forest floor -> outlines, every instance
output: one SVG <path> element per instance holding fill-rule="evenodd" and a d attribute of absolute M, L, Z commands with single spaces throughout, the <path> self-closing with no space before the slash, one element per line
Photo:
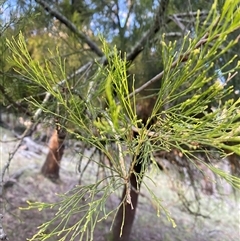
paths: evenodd
<path fill-rule="evenodd" d="M 180 187 L 176 180 L 170 180 L 167 174 L 156 175 L 153 172 L 152 176 L 156 182 L 154 185 L 149 182 L 157 196 L 162 200 L 162 206 L 169 211 L 177 226 L 174 228 L 162 211 L 160 217 L 157 216 L 156 208 L 151 202 L 146 188 L 142 188 L 133 229 L 131 237 L 132 241 L 234 241 L 239 240 L 240 234 L 240 205 L 239 192 L 234 196 L 232 192 L 226 195 L 200 195 L 200 211 L 203 216 L 197 216 L 189 213 L 183 206 L 175 190 Z M 0 211 L 4 216 L 2 223 L 10 241 L 23 241 L 33 236 L 37 231 L 37 227 L 44 222 L 52 218 L 56 212 L 55 208 L 40 211 L 37 209 L 24 210 L 18 208 L 20 207 L 28 207 L 27 201 L 34 202 L 53 202 L 59 200 L 58 194 L 64 193 L 70 190 L 78 184 L 79 174 L 77 171 L 77 163 L 79 159 L 79 155 L 70 146 L 66 150 L 61 165 L 60 182 L 54 183 L 40 175 L 40 168 L 44 161 L 47 151 L 47 146 L 42 145 L 38 153 L 33 153 L 23 147 L 16 153 L 6 174 L 5 181 L 8 181 L 8 186 L 2 196 L 0 196 Z M 9 157 L 9 153 L 13 151 L 16 144 L 16 142 L 7 142 L 15 137 L 10 132 L 0 127 L 0 166 L 1 172 Z M 108 217 L 108 219 L 98 223 L 94 235 L 94 241 L 106 241 L 111 225 L 111 221 Z M 94 168 L 94 164 L 90 164 L 82 179 L 82 184 L 91 183 L 96 177 L 96 168 Z M 107 209 L 116 208 L 120 199 L 118 195 L 114 195 L 108 200 Z M 60 239 L 59 237 L 49 239 L 49 241 L 56 241 Z M 184 191 L 188 192 L 187 187 Z"/>

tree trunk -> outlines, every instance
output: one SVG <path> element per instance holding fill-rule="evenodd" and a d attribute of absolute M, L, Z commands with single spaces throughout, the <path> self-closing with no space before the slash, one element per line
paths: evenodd
<path fill-rule="evenodd" d="M 2 118 L 2 108 L 0 104 L 0 124 L 3 123 Z"/>
<path fill-rule="evenodd" d="M 118 211 L 115 221 L 113 229 L 113 236 L 112 240 L 115 241 L 127 241 L 129 240 L 133 224 L 136 210 L 137 206 L 139 193 L 137 192 L 140 190 L 141 180 L 137 180 L 135 174 L 140 174 L 142 167 L 142 163 L 141 163 L 138 158 L 137 163 L 134 167 L 134 171 L 130 176 L 130 186 L 132 187 L 130 192 L 133 209 L 132 208 L 130 204 L 126 203 L 126 185 L 125 188 L 124 188 L 121 201 L 123 202 Z M 122 234 L 120 238 L 122 222 L 123 224 Z"/>
<path fill-rule="evenodd" d="M 230 164 L 231 170 L 231 174 L 234 175 L 238 177 L 240 177 L 240 158 L 237 154 L 233 153 L 232 154 L 228 156 L 228 159 Z M 229 154 L 229 151 L 228 152 Z"/>
<path fill-rule="evenodd" d="M 131 189 L 130 193 L 132 204 L 132 206 L 126 202 L 126 185 L 124 188 L 121 200 L 122 204 L 120 207 L 116 216 L 115 222 L 113 227 L 112 238 L 113 241 L 129 241 L 132 228 L 135 216 L 138 200 L 142 180 L 142 176 L 138 181 L 135 175 L 139 175 L 141 172 L 145 172 L 142 170 L 143 166 L 143 160 L 141 160 L 143 155 L 142 151 L 136 156 L 136 163 L 133 168 L 133 170 L 130 176 L 130 185 Z M 149 98 L 147 101 L 145 98 L 143 103 L 138 103 L 137 108 L 137 114 L 139 119 L 142 119 L 142 123 L 148 128 L 156 121 L 154 117 L 148 124 L 148 119 L 150 115 L 156 100 L 155 98 Z M 133 132 L 133 138 L 137 138 L 138 134 L 139 133 Z M 122 224 L 124 224 L 122 230 L 122 236 L 121 231 Z M 134 161 L 134 156 L 133 159 Z M 133 205 L 133 210 L 132 208 Z"/>
<path fill-rule="evenodd" d="M 41 171 L 44 176 L 49 178 L 53 180 L 55 180 L 59 178 L 60 162 L 62 158 L 64 151 L 64 145 L 63 143 L 66 135 L 65 131 L 64 133 L 61 129 L 55 129 L 49 141 L 49 151 L 47 155 L 46 159 L 42 167 Z"/>

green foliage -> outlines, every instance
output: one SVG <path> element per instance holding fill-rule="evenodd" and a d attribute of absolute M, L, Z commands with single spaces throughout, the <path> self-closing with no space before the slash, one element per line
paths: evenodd
<path fill-rule="evenodd" d="M 54 235 L 62 237 L 58 240 L 74 240 L 75 237 L 79 237 L 81 241 L 82 240 L 93 240 L 93 231 L 97 223 L 104 219 L 107 219 L 109 215 L 110 215 L 117 210 L 112 210 L 110 211 L 106 209 L 105 204 L 109 196 L 117 190 L 121 184 L 119 180 L 115 181 L 109 182 L 111 180 L 101 180 L 97 182 L 88 186 L 78 187 L 74 188 L 71 192 L 61 196 L 63 200 L 58 203 L 49 204 L 43 203 L 29 203 L 29 208 L 36 208 L 40 211 L 43 209 L 56 207 L 60 209 L 59 210 L 51 221 L 45 223 L 39 227 L 41 231 L 29 240 L 46 240 Z M 68 223 L 76 214 L 79 215 L 83 214 L 73 226 L 69 227 Z M 56 225 L 55 221 L 60 223 L 48 234 L 44 231 L 50 226 Z"/>
<path fill-rule="evenodd" d="M 77 237 L 81 240 L 93 240 L 93 232 L 96 224 L 105 218 L 115 215 L 121 204 L 113 210 L 107 210 L 106 202 L 111 194 L 118 192 L 123 186 L 127 186 L 126 202 L 131 203 L 129 195 L 129 178 L 133 171 L 133 167 L 138 161 L 135 157 L 131 163 L 128 156 L 132 157 L 142 154 L 143 171 L 135 177 L 146 186 L 152 199 L 158 206 L 158 214 L 163 211 L 174 227 L 175 222 L 156 196 L 144 181 L 150 161 L 156 165 L 152 152 L 160 150 L 169 151 L 175 149 L 180 150 L 188 160 L 194 163 L 196 151 L 208 154 L 210 148 L 214 148 L 223 154 L 225 149 L 239 154 L 240 146 L 239 114 L 240 99 L 233 100 L 229 97 L 233 90 L 232 86 L 226 87 L 219 81 L 215 63 L 238 44 L 238 38 L 229 41 L 229 36 L 239 29 L 240 16 L 239 9 L 239 1 L 226 1 L 219 13 L 216 0 L 215 1 L 202 27 L 197 23 L 195 39 L 186 34 L 179 49 L 178 43 L 166 41 L 164 36 L 161 41 L 162 60 L 160 64 L 164 70 L 156 76 L 157 81 L 161 82 L 156 92 L 156 102 L 150 114 L 146 125 L 137 115 L 137 90 L 134 83 L 129 87 L 127 68 L 126 53 L 120 52 L 117 47 L 111 48 L 107 41 L 101 38 L 104 53 L 107 59 L 107 67 L 96 61 L 98 68 L 92 77 L 78 83 L 77 88 L 73 88 L 73 80 L 66 78 L 68 70 L 65 62 L 57 50 L 57 55 L 52 63 L 52 58 L 45 58 L 44 62 L 40 62 L 30 54 L 24 35 L 20 33 L 18 38 L 7 39 L 7 45 L 12 53 L 7 59 L 20 75 L 46 91 L 52 96 L 59 107 L 58 111 L 47 103 L 42 104 L 38 99 L 32 98 L 28 103 L 60 119 L 68 131 L 84 142 L 99 149 L 108 159 L 111 165 L 107 166 L 100 162 L 97 158 L 93 161 L 108 171 L 109 175 L 103 179 L 89 185 L 76 188 L 62 197 L 62 201 L 53 204 L 37 203 L 29 203 L 29 208 L 49 208 L 56 207 L 60 209 L 54 218 L 40 227 L 39 231 L 31 240 L 47 240 L 51 237 L 57 235 L 61 236 L 60 240 L 73 240 Z M 232 65 L 237 56 L 233 56 L 217 69 L 230 82 L 231 77 L 240 67 L 239 63 Z M 203 163 L 215 173 L 223 178 L 235 187 L 240 189 L 240 179 L 224 172 L 209 164 Z M 80 215 L 74 226 L 68 227 L 68 221 L 75 215 Z M 206 111 L 210 103 L 218 104 L 217 110 L 210 113 Z M 75 126 L 80 134 L 74 134 L 68 126 Z M 59 224 L 48 233 L 48 228 L 56 222 Z M 138 132 L 138 138 L 132 138 L 132 131 Z M 110 151 L 109 146 L 115 143 L 115 151 Z M 49 56 L 56 56 L 54 52 L 49 50 Z M 198 118 L 200 113 L 205 113 L 204 117 Z M 151 1 L 145 1 L 147 8 Z M 230 99 L 222 103 L 223 98 Z M 155 124 L 150 123 L 156 119 Z"/>
<path fill-rule="evenodd" d="M 194 116 L 205 111 L 207 105 L 213 101 L 218 102 L 233 90 L 225 87 L 217 79 L 217 74 L 209 70 L 214 69 L 214 62 L 222 56 L 237 43 L 236 39 L 225 45 L 228 34 L 239 28 L 240 15 L 238 9 L 238 5 L 235 1 L 230 4 L 226 2 L 220 15 L 216 9 L 216 5 L 213 6 L 206 22 L 211 24 L 203 30 L 197 33 L 198 37 L 192 40 L 186 37 L 179 54 L 175 55 L 177 47 L 175 43 L 166 44 L 162 39 L 163 68 L 164 72 L 156 103 L 150 116 L 148 122 L 157 117 L 157 122 L 149 129 L 141 123 L 136 114 L 136 100 L 134 95 L 131 99 L 128 86 L 127 65 L 125 57 L 121 58 L 122 54 L 115 47 L 111 52 L 107 43 L 103 40 L 103 49 L 108 61 L 108 67 L 100 65 L 94 77 L 94 82 L 92 88 L 97 91 L 91 93 L 91 98 L 86 94 L 82 93 L 82 101 L 73 93 L 69 83 L 65 80 L 64 85 L 67 91 L 67 99 L 58 86 L 58 80 L 66 79 L 66 69 L 60 57 L 54 66 L 46 59 L 44 66 L 30 57 L 24 37 L 21 33 L 18 39 L 12 39 L 7 41 L 8 46 L 12 52 L 12 56 L 7 59 L 18 68 L 19 74 L 25 73 L 24 77 L 30 79 L 50 93 L 57 101 L 64 112 L 57 113 L 49 110 L 47 105 L 43 106 L 33 99 L 31 103 L 60 118 L 62 117 L 70 123 L 74 124 L 82 134 L 76 137 L 95 146 L 108 157 L 111 166 L 105 166 L 113 173 L 104 179 L 87 186 L 77 187 L 68 194 L 64 195 L 62 201 L 54 204 L 30 203 L 29 208 L 50 208 L 54 206 L 60 207 L 54 219 L 42 225 L 38 233 L 30 240 L 45 240 L 54 235 L 60 235 L 62 240 L 74 240 L 75 236 L 81 239 L 93 240 L 92 234 L 97 223 L 117 211 L 120 205 L 114 210 L 106 210 L 105 204 L 109 196 L 124 185 L 128 185 L 128 179 L 137 160 L 133 160 L 129 167 L 127 156 L 143 153 L 142 160 L 144 164 L 144 169 L 137 179 L 142 180 L 148 167 L 149 157 L 155 163 L 152 153 L 157 150 L 170 150 L 177 148 L 192 162 L 194 155 L 195 143 L 201 151 L 207 152 L 205 147 L 213 147 L 219 150 L 227 149 L 239 154 L 240 144 L 230 145 L 229 142 L 240 143 L 239 130 L 239 124 L 235 121 L 239 115 L 240 100 L 234 101 L 230 100 L 221 105 L 215 112 L 208 113 L 201 119 Z M 240 179 L 222 171 L 209 164 L 206 164 L 210 169 L 236 187 L 240 189 Z M 148 189 L 151 196 L 158 206 L 158 213 L 163 210 L 171 222 L 175 225 L 168 212 L 161 204 L 160 200 L 156 197 L 153 190 Z M 225 75 L 233 73 L 239 68 L 239 64 L 227 71 L 226 68 L 232 60 L 221 67 L 221 72 Z M 70 218 L 80 213 L 84 214 L 71 228 L 67 226 Z M 46 233 L 47 227 L 57 220 L 62 220 L 50 233 Z M 109 152 L 107 146 L 113 142 L 116 143 L 116 153 Z M 132 129 L 139 132 L 138 138 L 132 139 Z M 108 106 L 101 109 L 102 102 Z M 81 203 L 81 198 L 85 198 L 85 204 Z M 166 104 L 171 106 L 167 109 L 163 108 Z M 223 46 L 221 51 L 217 51 L 219 46 Z M 126 193 L 127 202 L 131 202 L 129 198 Z M 105 165 L 94 160 L 101 166 Z M 86 121 L 86 114 L 90 121 Z M 214 21 L 217 16 L 218 22 Z M 179 103 L 178 99 L 184 100 Z M 106 145 L 102 144 L 104 139 Z M 182 58 L 186 58 L 183 63 Z"/>
<path fill-rule="evenodd" d="M 32 96 L 40 101 L 42 96 L 44 93 L 44 89 L 39 88 L 39 85 L 34 84 L 30 79 L 25 79 L 22 75 L 18 75 L 14 68 L 15 67 L 11 63 L 6 61 L 7 57 L 11 54 L 7 45 L 7 39 L 13 37 L 11 36 L 17 37 L 20 30 L 28 32 L 33 22 L 38 16 L 38 14 L 32 12 L 32 7 L 24 11 L 19 5 L 18 8 L 12 9 L 8 7 L 8 3 L 6 0 L 4 5 L 1 5 L 4 13 L 6 10 L 5 18 L 2 19 L 0 27 L 0 54 L 1 52 L 0 61 L 0 83 L 1 91 L 0 100 L 0 104 L 6 106 L 14 108 L 9 108 L 9 110 L 13 111 L 16 106 L 15 103 L 24 108 L 18 108 L 17 112 L 26 110 L 27 105 L 23 98 L 28 98 Z M 28 109 L 31 110 L 31 105 Z M 24 75 L 23 70 L 22 73 Z"/>

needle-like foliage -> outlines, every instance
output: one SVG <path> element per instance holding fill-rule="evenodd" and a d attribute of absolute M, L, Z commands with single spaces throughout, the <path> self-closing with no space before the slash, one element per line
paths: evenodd
<path fill-rule="evenodd" d="M 58 211 L 53 219 L 39 227 L 39 231 L 31 240 L 46 240 L 55 235 L 60 236 L 59 240 L 73 240 L 77 237 L 81 240 L 93 240 L 93 232 L 97 223 L 109 216 L 114 217 L 121 204 L 113 210 L 107 210 L 106 205 L 109 196 L 126 185 L 126 202 L 131 205 L 129 177 L 132 173 L 137 160 L 130 161 L 129 156 L 141 155 L 142 167 L 141 173 L 137 174 L 137 180 L 143 182 L 158 207 L 158 215 L 162 210 L 175 227 L 176 224 L 154 193 L 143 180 L 150 163 L 157 163 L 152 154 L 156 151 L 170 151 L 178 148 L 191 163 L 196 158 L 195 151 L 208 154 L 213 148 L 223 155 L 225 150 L 236 153 L 240 156 L 240 129 L 239 125 L 240 113 L 240 99 L 224 101 L 232 91 L 231 85 L 225 86 L 233 78 L 240 78 L 235 73 L 240 68 L 240 64 L 229 69 L 229 65 L 237 56 L 216 70 L 215 63 L 240 40 L 237 38 L 229 42 L 229 34 L 239 30 L 240 14 L 239 8 L 240 0 L 225 1 L 221 13 L 217 11 L 216 0 L 202 28 L 198 26 L 198 20 L 194 38 L 186 35 L 180 49 L 175 43 L 166 43 L 163 36 L 161 43 L 164 69 L 142 87 L 134 89 L 134 81 L 130 85 L 127 69 L 128 63 L 124 53 L 119 52 L 117 48 L 110 49 L 105 40 L 101 38 L 104 53 L 108 64 L 104 65 L 96 60 L 98 67 L 93 77 L 85 81 L 80 82 L 76 89 L 72 88 L 71 81 L 66 78 L 64 62 L 60 59 L 53 65 L 46 60 L 45 65 L 40 64 L 32 59 L 28 52 L 25 38 L 21 33 L 18 39 L 8 39 L 8 46 L 11 50 L 12 54 L 8 59 L 24 77 L 30 79 L 46 90 L 56 101 L 60 107 L 58 112 L 54 112 L 46 103 L 42 104 L 32 99 L 31 104 L 63 120 L 65 129 L 74 134 L 70 127 L 75 126 L 78 130 L 77 138 L 88 144 L 97 148 L 108 158 L 110 165 L 106 165 L 95 158 L 93 161 L 109 170 L 109 175 L 89 185 L 77 187 L 64 195 L 59 203 L 29 203 L 29 208 L 48 208 L 59 207 Z M 137 117 L 137 95 L 147 86 L 157 81 L 160 87 L 156 95 L 156 102 L 148 117 L 147 124 Z M 236 188 L 240 188 L 240 179 L 219 169 L 209 162 L 203 164 Z M 68 225 L 71 218 L 79 214 L 78 220 L 72 227 Z M 211 112 L 207 112 L 207 107 L 213 103 L 217 105 L 217 109 Z M 219 71 L 224 78 L 225 83 L 219 79 Z M 110 151 L 109 146 L 115 143 L 115 149 Z M 138 133 L 138 138 L 133 138 L 132 132 Z M 48 226 L 52 227 L 51 231 L 47 234 Z M 200 113 L 204 114 L 201 118 L 197 117 Z M 52 229 L 55 222 L 59 224 Z"/>

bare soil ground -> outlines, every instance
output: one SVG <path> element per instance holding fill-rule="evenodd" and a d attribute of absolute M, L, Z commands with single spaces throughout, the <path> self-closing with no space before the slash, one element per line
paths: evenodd
<path fill-rule="evenodd" d="M 191 192 L 187 187 L 183 187 L 175 180 L 170 180 L 167 174 L 156 175 L 152 172 L 151 177 L 155 180 L 155 184 L 147 180 L 146 181 L 153 189 L 156 194 L 162 201 L 162 205 L 170 211 L 172 217 L 178 226 L 174 229 L 162 211 L 160 217 L 157 217 L 155 207 L 150 201 L 150 196 L 144 187 L 142 191 L 137 209 L 137 213 L 132 234 L 132 241 L 237 241 L 240 237 L 240 207 L 239 192 L 234 196 L 231 192 L 226 195 L 217 195 L 209 196 L 202 194 L 200 199 L 201 207 L 200 213 L 208 217 L 190 215 L 183 207 L 175 190 L 177 188 L 182 188 L 186 195 L 191 196 Z M 5 177 L 5 181 L 9 181 L 9 186 L 0 198 L 0 213 L 4 214 L 3 225 L 10 241 L 23 241 L 33 236 L 37 231 L 37 227 L 54 216 L 56 210 L 52 209 L 44 210 L 22 210 L 18 207 L 28 207 L 27 201 L 36 202 L 54 202 L 60 198 L 55 193 L 64 193 L 71 189 L 78 184 L 79 174 L 76 169 L 76 164 L 79 158 L 72 148 L 67 148 L 62 161 L 61 172 L 61 181 L 57 183 L 52 182 L 42 176 L 39 171 L 47 153 L 47 146 L 42 145 L 38 153 L 31 152 L 21 147 L 12 160 L 10 167 Z M 0 166 L 1 172 L 8 159 L 9 155 L 14 149 L 16 143 L 7 141 L 13 139 L 13 135 L 4 129 L 0 128 Z M 94 235 L 94 241 L 107 241 L 108 232 L 110 232 L 111 220 L 108 219 L 98 224 Z M 94 165 L 90 164 L 88 170 L 83 177 L 83 184 L 93 181 L 96 176 Z M 109 200 L 108 208 L 116 207 L 119 200 L 117 194 Z M 21 174 L 16 181 L 11 178 L 16 174 Z M 191 208 L 195 207 L 197 203 L 190 203 Z M 52 241 L 57 241 L 60 237 L 55 237 Z"/>

